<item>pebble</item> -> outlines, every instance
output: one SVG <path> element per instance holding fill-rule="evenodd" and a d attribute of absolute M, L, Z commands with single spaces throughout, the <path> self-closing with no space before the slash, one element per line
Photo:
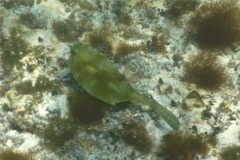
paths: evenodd
<path fill-rule="evenodd" d="M 197 91 L 193 91 L 189 93 L 183 101 L 182 106 L 183 109 L 187 110 L 191 110 L 193 108 L 200 108 L 204 106 L 204 104 L 200 95 Z"/>
<path fill-rule="evenodd" d="M 167 84 L 165 83 L 159 86 L 159 90 L 160 94 L 168 94 L 172 93 L 173 88 L 172 87 L 170 84 Z"/>

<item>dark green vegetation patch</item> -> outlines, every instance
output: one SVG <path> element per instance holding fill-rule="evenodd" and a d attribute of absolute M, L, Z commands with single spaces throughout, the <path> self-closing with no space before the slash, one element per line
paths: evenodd
<path fill-rule="evenodd" d="M 108 28 L 103 28 L 99 30 L 96 30 L 92 32 L 89 33 L 88 38 L 89 43 L 92 47 L 96 48 L 100 51 L 104 53 L 108 56 L 111 57 L 113 52 L 113 48 L 111 40 L 110 32 L 108 32 Z"/>
<path fill-rule="evenodd" d="M 63 21 L 57 21 L 53 22 L 52 26 L 53 30 L 53 34 L 56 36 L 59 41 L 66 42 L 74 42 L 78 41 L 78 38 L 80 38 L 84 32 L 90 30 L 91 28 L 90 24 L 89 26 L 89 21 L 87 21 L 83 20 L 78 22 L 74 20 L 74 17 L 69 17 L 69 18 Z"/>
<path fill-rule="evenodd" d="M 46 143 L 52 146 L 56 147 L 60 147 L 64 145 L 65 143 L 66 142 L 71 139 L 76 135 L 78 127 L 76 123 L 72 120 L 70 119 L 56 118 L 56 119 L 51 121 L 45 129 L 43 133 L 43 136 Z"/>
<path fill-rule="evenodd" d="M 10 37 L 3 37 L 2 42 L 0 43 L 2 51 L 3 52 L 1 56 L 2 66 L 4 70 L 5 73 L 8 74 L 13 70 L 14 66 L 19 67 L 21 66 L 20 60 L 28 53 L 28 44 L 19 36 L 17 31 L 14 28 L 11 32 L 11 33 Z"/>
<path fill-rule="evenodd" d="M 197 4 L 197 0 L 174 0 L 172 1 L 165 1 L 165 2 L 168 7 L 168 8 L 165 14 L 166 14 L 166 16 L 172 19 L 176 19 L 180 17 L 185 14 L 195 10 Z"/>
<path fill-rule="evenodd" d="M 16 152 L 12 150 L 6 150 L 0 153 L 0 160 L 33 160 L 32 156 L 29 154 L 18 152 Z"/>
<path fill-rule="evenodd" d="M 24 6 L 31 7 L 34 5 L 34 0 L 2 0 L 2 2 L 1 2 L 3 6 L 7 9 L 10 9 L 15 8 L 20 6 Z"/>
<path fill-rule="evenodd" d="M 117 47 L 116 52 L 114 56 L 115 59 L 117 59 L 125 56 L 139 50 L 140 48 L 141 50 L 140 46 L 134 45 L 128 44 L 130 43 L 120 42 Z"/>
<path fill-rule="evenodd" d="M 188 62 L 185 63 L 184 68 L 185 75 L 188 81 L 195 84 L 198 87 L 207 90 L 212 91 L 216 91 L 220 89 L 227 82 L 228 76 L 227 72 L 224 66 L 221 65 L 218 54 L 212 53 L 200 53 L 202 54 L 197 54 L 190 57 Z"/>
<path fill-rule="evenodd" d="M 27 27 L 29 27 L 31 29 L 42 29 L 44 28 L 46 24 L 42 21 L 37 18 L 39 17 L 36 17 L 33 13 L 29 12 L 30 13 L 25 13 L 20 15 L 19 20 L 18 22 L 26 26 Z"/>
<path fill-rule="evenodd" d="M 221 49 L 231 47 L 235 43 L 240 41 L 240 9 L 239 5 L 238 0 L 219 0 L 217 1 L 211 1 L 203 3 L 197 11 L 195 12 L 190 21 L 190 29 L 193 29 L 196 38 L 195 40 L 199 47 L 206 49 Z"/>
<path fill-rule="evenodd" d="M 129 123 L 124 125 L 123 136 L 122 134 L 123 141 L 127 144 L 132 146 L 137 150 L 144 154 L 147 154 L 151 152 L 153 145 L 152 147 L 152 142 L 150 136 L 149 136 L 147 131 L 144 125 L 141 124 L 134 121 L 130 121 Z"/>
<path fill-rule="evenodd" d="M 39 76 L 41 77 L 38 77 L 37 82 L 36 80 L 35 86 L 32 86 L 32 82 L 29 80 L 24 81 L 16 85 L 15 87 L 18 92 L 18 93 L 23 94 L 33 94 L 37 92 L 43 92 L 51 90 L 54 86 L 55 83 L 51 81 L 49 81 L 49 79 L 43 76 Z"/>
<path fill-rule="evenodd" d="M 216 144 L 214 140 L 212 140 L 216 138 L 214 136 L 210 136 L 202 134 L 195 134 L 187 132 L 179 131 L 181 132 L 172 132 L 169 134 L 163 137 L 163 142 L 161 142 L 159 156 L 165 160 L 191 160 L 195 159 L 195 156 L 200 155 L 202 156 L 207 155 L 211 148 L 215 146 Z"/>
<path fill-rule="evenodd" d="M 90 123 L 101 121 L 104 116 L 106 108 L 107 107 L 111 105 L 99 100 L 85 92 L 83 93 L 75 92 L 71 92 L 73 93 L 70 93 L 68 98 L 69 100 L 69 106 L 70 114 L 74 120 L 76 120 L 83 124 L 92 124 Z"/>
<path fill-rule="evenodd" d="M 220 153 L 221 159 L 222 160 L 236 160 L 240 159 L 240 146 L 238 145 L 233 145 L 228 147 L 227 147 L 223 149 L 224 150 Z"/>

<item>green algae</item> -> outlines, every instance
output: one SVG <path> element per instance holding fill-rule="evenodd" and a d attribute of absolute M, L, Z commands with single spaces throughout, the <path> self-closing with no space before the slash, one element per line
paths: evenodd
<path fill-rule="evenodd" d="M 0 154 L 0 160 L 33 160 L 32 156 L 29 152 L 29 154 L 27 153 L 23 153 L 16 151 L 15 151 L 8 149 L 9 150 L 2 151 Z"/>

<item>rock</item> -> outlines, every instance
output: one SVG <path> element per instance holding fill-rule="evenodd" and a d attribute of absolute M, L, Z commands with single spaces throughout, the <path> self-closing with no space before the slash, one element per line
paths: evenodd
<path fill-rule="evenodd" d="M 204 104 L 200 95 L 197 91 L 193 91 L 189 93 L 183 101 L 182 106 L 183 109 L 186 110 L 191 110 L 193 108 L 200 108 L 204 106 Z"/>
<path fill-rule="evenodd" d="M 171 85 L 169 84 L 163 83 L 165 84 L 161 84 L 159 87 L 159 90 L 160 94 L 168 94 L 172 93 L 172 89 L 173 90 Z"/>

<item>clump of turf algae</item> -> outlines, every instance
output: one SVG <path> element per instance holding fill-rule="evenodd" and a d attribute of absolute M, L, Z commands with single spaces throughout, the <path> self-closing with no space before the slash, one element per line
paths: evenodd
<path fill-rule="evenodd" d="M 145 126 L 132 120 L 127 124 L 124 127 L 124 129 L 122 137 L 123 141 L 127 144 L 132 146 L 137 150 L 144 154 L 147 154 L 151 152 L 153 145 L 152 147 L 152 142 L 150 136 L 149 136 L 145 127 Z"/>
<path fill-rule="evenodd" d="M 190 23 L 190 29 L 193 29 L 195 40 L 199 47 L 205 49 L 223 49 L 231 47 L 235 43 L 240 42 L 240 9 L 238 0 L 218 0 L 216 1 L 211 1 L 203 3 L 197 10 L 191 18 Z"/>
<path fill-rule="evenodd" d="M 198 87 L 205 90 L 210 91 L 217 91 L 226 84 L 228 77 L 227 71 L 226 71 L 225 67 L 221 65 L 220 60 L 218 55 L 214 53 L 200 53 L 202 54 L 198 54 L 190 56 L 189 61 L 187 61 L 184 65 L 184 70 L 187 81 L 194 84 Z"/>
<path fill-rule="evenodd" d="M 35 160 L 33 159 L 31 154 L 24 153 L 16 151 L 14 151 L 9 149 L 1 152 L 0 153 L 0 160 Z"/>
<path fill-rule="evenodd" d="M 177 132 L 172 132 L 169 134 L 163 137 L 163 141 L 159 148 L 160 150 L 158 154 L 163 160 L 193 160 L 195 159 L 197 155 L 206 156 L 210 150 L 210 149 L 216 145 L 215 141 L 212 141 L 213 137 L 211 135 L 199 134 L 195 134 L 190 132 L 184 131 L 181 131 Z"/>

